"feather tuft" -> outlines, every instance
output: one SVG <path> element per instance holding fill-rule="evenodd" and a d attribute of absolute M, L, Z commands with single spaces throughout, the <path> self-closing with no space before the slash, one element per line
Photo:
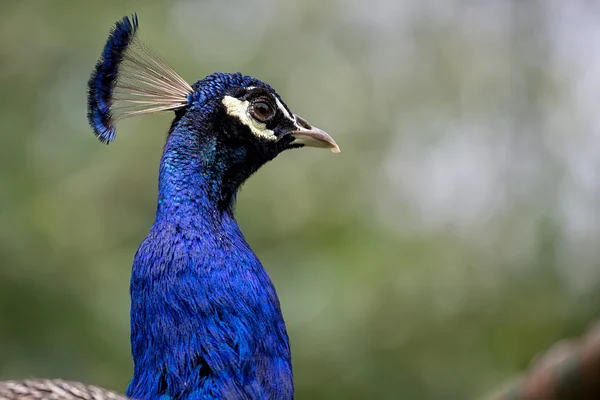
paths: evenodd
<path fill-rule="evenodd" d="M 102 54 L 88 82 L 88 121 L 101 142 L 108 144 L 114 140 L 116 133 L 116 121 L 127 117 L 178 109 L 186 107 L 193 91 L 190 85 L 159 57 L 148 48 L 136 35 L 139 26 L 137 15 L 133 14 L 131 18 L 127 16 L 118 21 L 110 33 Z"/>

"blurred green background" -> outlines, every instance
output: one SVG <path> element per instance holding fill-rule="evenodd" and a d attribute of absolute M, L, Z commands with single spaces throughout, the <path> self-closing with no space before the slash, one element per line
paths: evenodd
<path fill-rule="evenodd" d="M 139 13 L 142 37 L 191 83 L 215 71 L 244 72 L 272 84 L 294 111 L 333 135 L 343 151 L 339 156 L 319 150 L 290 151 L 265 167 L 245 185 L 238 199 L 238 219 L 243 231 L 275 282 L 291 336 L 298 399 L 465 399 L 482 395 L 528 365 L 532 358 L 557 340 L 580 332 L 600 312 L 600 94 L 600 7 L 589 1 L 348 0 L 79 1 L 0 1 L 0 378 L 57 377 L 86 381 L 123 392 L 131 374 L 128 332 L 128 281 L 133 254 L 154 219 L 158 162 L 171 114 L 132 119 L 121 124 L 116 144 L 101 146 L 86 123 L 85 85 L 113 23 L 128 13 Z"/>

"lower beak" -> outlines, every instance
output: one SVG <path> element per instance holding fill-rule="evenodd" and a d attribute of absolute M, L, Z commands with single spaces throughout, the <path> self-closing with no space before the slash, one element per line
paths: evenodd
<path fill-rule="evenodd" d="M 297 129 L 290 133 L 295 137 L 293 144 L 302 144 L 307 147 L 328 148 L 334 153 L 340 153 L 340 148 L 331 136 L 321 129 L 311 126 L 307 121 L 296 115 L 294 115 L 296 121 Z"/>

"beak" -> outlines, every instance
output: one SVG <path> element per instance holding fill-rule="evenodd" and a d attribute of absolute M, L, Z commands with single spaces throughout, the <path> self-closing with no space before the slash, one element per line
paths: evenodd
<path fill-rule="evenodd" d="M 312 126 L 305 120 L 298 115 L 294 115 L 296 123 L 296 129 L 290 133 L 295 137 L 293 144 L 302 144 L 307 147 L 328 148 L 334 153 L 340 153 L 339 147 L 331 136 L 322 130 Z"/>

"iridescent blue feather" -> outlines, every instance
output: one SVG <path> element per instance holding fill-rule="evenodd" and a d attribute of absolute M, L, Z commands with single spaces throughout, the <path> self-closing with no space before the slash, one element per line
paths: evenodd
<path fill-rule="evenodd" d="M 119 67 L 123 59 L 125 51 L 132 41 L 138 29 L 138 20 L 137 15 L 133 14 L 131 19 L 127 16 L 117 23 L 110 33 L 102 54 L 88 82 L 88 120 L 94 132 L 101 142 L 108 144 L 114 140 L 116 132 L 115 122 L 112 116 L 111 107 L 113 103 L 112 97 L 119 71 Z"/>

